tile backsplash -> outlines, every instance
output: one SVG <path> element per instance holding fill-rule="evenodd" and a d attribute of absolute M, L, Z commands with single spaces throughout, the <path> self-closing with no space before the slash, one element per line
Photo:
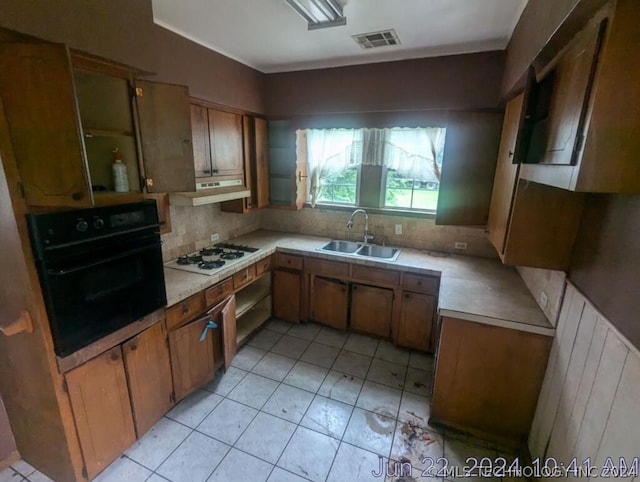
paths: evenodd
<path fill-rule="evenodd" d="M 170 211 L 172 231 L 162 236 L 163 243 L 162 247 L 163 259 L 166 261 L 210 245 L 211 234 L 218 233 L 220 242 L 260 229 L 261 225 L 259 211 L 247 214 L 226 213 L 221 211 L 219 203 L 194 207 L 178 206 L 170 206 Z"/>
<path fill-rule="evenodd" d="M 496 258 L 497 254 L 485 235 L 484 229 L 452 226 L 437 226 L 434 219 L 384 215 L 380 214 L 369 214 L 369 232 L 374 235 L 373 243 L 380 244 L 384 242 L 388 245 L 421 249 L 430 249 L 484 257 Z M 261 227 L 265 229 L 303 234 L 322 236 L 337 239 L 360 240 L 364 229 L 364 215 L 357 214 L 352 231 L 345 226 L 352 213 L 343 211 L 328 210 L 317 208 L 304 208 L 299 211 L 272 209 L 263 209 L 261 216 Z M 455 242 L 467 243 L 467 250 L 455 250 Z M 402 225 L 402 235 L 396 235 L 394 227 L 398 224 Z"/>

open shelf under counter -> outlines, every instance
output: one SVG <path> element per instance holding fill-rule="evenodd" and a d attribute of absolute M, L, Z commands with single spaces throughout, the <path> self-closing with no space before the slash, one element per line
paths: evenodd
<path fill-rule="evenodd" d="M 242 345 L 248 338 L 254 332 L 271 317 L 271 296 L 268 296 L 244 313 L 244 315 L 236 320 L 237 326 L 237 335 L 236 340 L 237 346 Z"/>
<path fill-rule="evenodd" d="M 242 289 L 236 293 L 236 319 L 240 318 L 248 311 L 262 301 L 271 294 L 271 282 L 269 274 L 265 274 L 251 284 Z"/>

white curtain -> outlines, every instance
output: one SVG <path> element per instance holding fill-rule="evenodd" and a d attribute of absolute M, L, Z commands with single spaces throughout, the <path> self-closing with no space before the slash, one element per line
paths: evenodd
<path fill-rule="evenodd" d="M 321 179 L 341 172 L 350 167 L 355 167 L 360 164 L 360 160 L 354 157 L 352 147 L 361 142 L 362 134 L 361 130 L 349 129 L 309 129 L 305 131 L 298 131 L 298 142 L 303 141 L 306 132 L 307 157 L 311 203 L 314 207 L 321 192 Z"/>
<path fill-rule="evenodd" d="M 440 176 L 446 129 L 439 127 L 417 128 L 396 128 L 382 129 L 310 129 L 297 132 L 298 150 L 306 148 L 306 155 L 309 169 L 311 202 L 314 207 L 321 192 L 321 179 L 340 173 L 347 168 L 362 165 L 384 166 L 388 169 L 397 171 L 401 176 L 428 182 L 440 182 Z"/>

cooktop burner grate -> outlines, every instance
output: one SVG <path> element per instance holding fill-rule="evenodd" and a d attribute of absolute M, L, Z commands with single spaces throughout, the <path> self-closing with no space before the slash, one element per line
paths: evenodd
<path fill-rule="evenodd" d="M 225 264 L 225 261 L 221 260 L 216 260 L 214 261 L 202 261 L 198 263 L 198 268 L 202 269 L 207 270 L 213 269 L 221 267 Z"/>
<path fill-rule="evenodd" d="M 184 256 L 181 256 L 177 258 L 177 264 L 182 265 L 188 265 L 197 264 L 203 261 L 203 259 L 201 255 L 188 255 Z"/>

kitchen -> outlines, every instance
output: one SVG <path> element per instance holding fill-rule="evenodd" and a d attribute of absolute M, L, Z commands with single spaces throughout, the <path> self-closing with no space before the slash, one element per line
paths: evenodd
<path fill-rule="evenodd" d="M 207 106 L 226 106 L 259 118 L 261 114 L 274 119 L 293 118 L 298 125 L 322 127 L 338 118 L 342 126 L 389 126 L 400 119 L 407 126 L 447 116 L 465 121 L 466 111 L 489 117 L 523 88 L 528 67 L 533 63 L 540 71 L 605 2 L 574 2 L 550 7 L 542 2 L 529 2 L 505 52 L 498 51 L 330 69 L 264 74 L 180 37 L 153 23 L 152 2 L 142 1 L 134 4 L 109 2 L 90 8 L 70 2 L 58 6 L 49 2 L 4 2 L 0 25 L 12 31 L 64 43 L 77 50 L 157 74 L 150 80 L 189 86 L 189 96 Z M 587 194 L 569 263 L 560 270 L 535 269 L 517 261 L 551 242 L 546 238 L 541 243 L 531 225 L 525 230 L 528 252 L 518 252 L 509 240 L 501 255 L 516 266 L 532 295 L 520 298 L 557 329 L 548 360 L 538 363 L 539 370 L 547 370 L 527 444 L 532 457 L 561 457 L 638 456 L 627 452 L 637 446 L 637 416 L 626 418 L 637 399 L 637 356 L 638 336 L 634 299 L 637 220 L 637 190 L 622 189 L 611 194 Z M 287 233 L 288 243 L 265 240 L 260 253 L 247 255 L 239 270 L 247 270 L 246 281 L 268 279 L 257 274 L 258 263 L 273 253 L 271 271 L 296 271 L 281 265 L 277 257 L 304 257 L 304 263 L 317 260 L 339 262 L 342 275 L 330 274 L 352 288 L 364 279 L 353 272 L 361 263 L 354 258 L 318 256 L 315 248 L 332 239 L 351 239 L 360 235 L 363 225 L 357 220 L 352 234 L 345 226 L 351 212 L 305 207 L 299 210 L 265 208 L 242 214 L 229 213 L 217 203 L 203 206 L 170 206 L 171 232 L 162 235 L 162 252 L 165 262 L 216 243 L 210 235 L 248 245 L 259 241 L 250 234 L 260 229 Z M 24 457 L 45 472 L 69 475 L 59 480 L 86 479 L 82 472 L 84 454 L 79 445 L 68 395 L 57 385 L 62 379 L 55 357 L 45 354 L 36 360 L 23 359 L 13 351 L 2 356 L 5 368 L 19 364 L 27 377 L 43 381 L 38 387 L 25 387 L 17 382 L 2 381 L 5 404 L 12 389 L 20 393 L 9 410 L 14 433 L 21 431 Z M 431 219 L 377 214 L 370 214 L 371 232 L 412 256 L 413 249 L 456 252 L 454 242 L 466 242 L 466 254 L 496 259 L 496 251 L 481 228 L 446 226 Z M 447 278 L 466 281 L 462 276 L 447 276 L 446 261 L 430 260 L 425 269 L 408 273 L 426 278 L 443 273 L 438 286 L 441 309 L 446 306 Z M 624 88 L 632 82 L 606 90 L 613 104 L 637 112 L 637 89 Z M 190 285 L 167 294 L 169 307 L 213 286 L 218 279 L 210 279 L 195 288 Z M 9 186 L 3 195 L 3 231 L 9 219 L 23 219 L 24 202 L 8 201 Z M 18 289 L 20 284 L 12 277 L 3 279 L 3 297 L 41 306 Z M 473 181 L 491 186 L 502 119 L 500 114 L 491 165 Z M 12 266 L 30 244 L 24 244 L 25 226 L 20 226 L 22 243 L 10 244 L 5 266 Z M 52 425 L 45 438 L 48 449 L 26 441 L 39 423 Z M 480 259 L 471 271 L 489 273 L 487 283 L 504 289 L 491 265 Z M 37 414 L 29 404 L 32 423 L 15 406 L 38 399 L 47 407 Z M 486 189 L 470 202 L 486 216 L 490 200 Z M 62 443 L 66 448 L 58 464 L 38 461 L 52 458 L 51 448 Z M 407 273 L 401 273 L 396 283 L 378 285 L 399 295 Z M 475 224 L 454 219 L 461 211 L 455 205 L 437 212 L 455 217 L 449 224 Z M 637 133 L 637 119 L 620 115 L 623 126 Z M 556 209 L 545 209 L 541 225 L 554 222 Z M 32 267 L 23 286 L 39 286 Z M 567 430 L 576 444 L 570 448 L 558 437 Z M 520 176 L 536 176 L 535 167 L 527 163 Z M 5 340 L 7 344 L 29 336 L 23 332 Z M 255 284 L 239 280 L 239 290 L 252 289 Z M 627 138 L 629 152 L 637 152 L 637 142 Z M 631 185 L 638 169 L 624 171 Z M 6 178 L 16 180 L 16 173 L 4 166 Z M 34 320 L 46 320 L 46 313 L 30 313 Z M 565 274 L 568 269 L 570 283 L 565 294 Z M 619 2 L 637 16 L 637 8 Z M 403 234 L 395 234 L 397 223 L 403 227 Z M 394 92 L 380 97 L 371 92 Z M 389 265 L 375 261 L 371 268 Z M 626 73 L 633 79 L 633 64 Z M 457 122 L 449 122 L 454 135 Z M 407 266 L 400 256 L 397 266 Z M 41 19 L 65 19 L 57 23 Z M 532 193 L 520 189 L 516 195 Z M 369 89 L 361 88 L 365 78 Z M 25 271 L 17 267 L 11 274 Z"/>

